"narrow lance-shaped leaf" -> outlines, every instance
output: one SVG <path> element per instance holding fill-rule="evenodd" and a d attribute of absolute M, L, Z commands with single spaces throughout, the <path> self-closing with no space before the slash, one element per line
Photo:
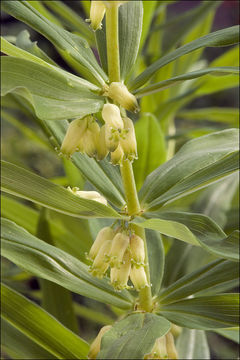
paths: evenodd
<path fill-rule="evenodd" d="M 191 360 L 196 359 L 196 360 L 201 359 L 201 360 L 206 359 L 211 359 L 210 354 L 210 352 L 205 332 L 201 330 L 191 329 L 184 328 L 182 332 L 177 340 L 176 345 L 178 353 L 179 358 L 182 359 L 187 359 Z"/>
<path fill-rule="evenodd" d="M 41 14 L 27 2 L 17 0 L 13 2 L 5 1 L 2 2 L 3 10 L 5 11 L 19 20 L 24 22 L 31 27 L 43 35 L 57 47 L 68 54 L 82 65 L 85 70 L 85 75 L 88 76 L 89 74 L 93 75 L 99 84 L 103 85 L 107 79 L 106 75 L 98 64 L 86 40 L 63 29 L 50 21 Z"/>
<path fill-rule="evenodd" d="M 111 208 L 93 200 L 84 199 L 71 193 L 68 190 L 53 183 L 48 180 L 26 170 L 10 163 L 3 161 L 2 164 L 2 181 L 1 185 L 3 191 L 29 200 L 56 211 L 77 217 L 108 217 L 118 218 L 121 216 Z"/>
<path fill-rule="evenodd" d="M 78 117 L 80 118 L 88 114 L 97 112 L 103 107 L 103 98 L 91 92 L 87 87 L 87 83 L 83 82 L 79 78 L 79 83 L 76 81 L 71 81 L 71 77 L 65 75 L 52 67 L 51 69 L 31 61 L 13 57 L 3 57 L 1 69 L 2 73 L 2 95 L 15 91 L 21 91 L 20 95 L 24 96 L 34 107 L 37 116 L 44 120 L 57 120 Z"/>
<path fill-rule="evenodd" d="M 160 305 L 159 310 L 159 314 L 165 316 L 170 321 L 180 326 L 186 327 L 188 328 L 203 329 L 203 330 L 229 327 L 238 325 L 239 299 L 238 294 L 227 293 L 227 294 L 214 295 L 210 296 L 200 296 L 202 297 L 188 299 L 176 302 L 166 305 Z"/>
<path fill-rule="evenodd" d="M 61 250 L 40 240 L 12 222 L 6 219 L 2 219 L 2 255 L 20 267 L 40 278 L 46 279 L 58 284 L 71 291 L 104 303 L 108 303 L 117 307 L 125 309 L 131 308 L 132 297 L 126 290 L 119 293 L 115 292 L 107 279 L 98 279 L 90 275 L 88 271 L 88 266 L 84 264 L 76 258 Z"/>
<path fill-rule="evenodd" d="M 181 299 L 186 298 L 191 295 L 201 293 L 214 293 L 230 289 L 236 287 L 239 281 L 238 275 L 238 266 L 236 263 L 226 260 L 216 260 L 187 275 L 186 275 L 162 291 L 159 297 L 161 302 L 166 304 L 167 303 L 174 302 Z"/>
<path fill-rule="evenodd" d="M 162 57 L 151 65 L 134 80 L 130 82 L 130 89 L 134 90 L 141 87 L 143 85 L 162 67 L 182 56 L 200 48 L 205 47 L 210 47 L 227 46 L 232 45 L 238 43 L 239 26 L 234 26 L 229 28 L 223 29 L 209 34 L 191 42 Z"/>
<path fill-rule="evenodd" d="M 3 318 L 11 323 L 15 327 L 41 346 L 59 359 L 87 359 L 87 355 L 89 347 L 87 343 L 65 327 L 40 307 L 21 295 L 11 289 L 5 285 L 1 284 L 2 304 L 2 314 Z M 68 345 L 71 344 L 71 349 Z"/>

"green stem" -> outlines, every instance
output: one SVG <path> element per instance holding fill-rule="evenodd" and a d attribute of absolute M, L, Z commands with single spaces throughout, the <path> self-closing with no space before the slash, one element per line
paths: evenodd
<path fill-rule="evenodd" d="M 106 11 L 106 28 L 107 48 L 108 70 L 109 78 L 110 82 L 120 82 L 120 71 L 119 48 L 118 23 L 118 6 L 113 3 Z M 138 198 L 134 176 L 131 162 L 128 160 L 124 160 L 120 167 L 121 173 L 125 194 L 127 204 L 128 214 L 131 216 L 138 214 L 141 210 Z M 152 306 L 151 286 L 146 287 L 139 291 L 140 309 L 147 311 L 151 311 Z M 150 286 L 150 274 L 148 261 L 147 248 L 145 234 L 145 230 L 141 228 L 134 224 L 133 226 L 136 232 L 144 241 L 145 247 L 145 260 L 146 264 L 145 269 L 147 276 L 149 284 Z"/>
<path fill-rule="evenodd" d="M 119 48 L 118 21 L 118 6 L 114 4 L 113 4 L 108 8 L 106 10 L 106 25 L 107 33 L 106 31 L 107 45 L 107 49 L 108 69 L 108 73 L 110 82 L 120 82 L 120 67 L 119 52 Z"/>

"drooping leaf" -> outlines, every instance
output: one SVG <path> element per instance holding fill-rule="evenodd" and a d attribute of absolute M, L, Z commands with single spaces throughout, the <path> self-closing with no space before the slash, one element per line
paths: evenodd
<path fill-rule="evenodd" d="M 105 303 L 108 303 L 118 307 L 127 309 L 131 307 L 131 296 L 126 290 L 119 293 L 115 292 L 109 284 L 107 279 L 98 279 L 90 275 L 88 271 L 88 266 L 84 264 L 78 259 L 59 249 L 42 241 L 30 234 L 24 229 L 18 226 L 12 222 L 6 219 L 2 219 L 2 255 L 22 268 L 35 275 L 41 278 L 49 280 L 64 287 L 69 290 Z"/>
<path fill-rule="evenodd" d="M 227 294 L 214 295 L 210 296 L 202 296 L 197 298 L 193 298 L 180 301 L 165 305 L 160 305 L 159 314 L 165 316 L 170 321 L 180 326 L 196 329 L 203 329 L 203 330 L 238 326 L 239 297 L 238 294 L 227 293 Z"/>
<path fill-rule="evenodd" d="M 135 91 L 134 93 L 137 97 L 141 97 L 145 96 L 150 95 L 157 92 L 178 84 L 188 80 L 190 80 L 204 76 L 208 75 L 217 76 L 229 75 L 232 74 L 239 75 L 239 67 L 226 66 L 224 67 L 220 67 L 206 68 L 196 71 L 191 72 L 189 73 L 176 76 L 169 79 L 164 80 L 160 82 L 152 84 L 148 86 Z"/>
<path fill-rule="evenodd" d="M 87 355 L 89 348 L 88 344 L 83 340 L 65 327 L 40 307 L 18 293 L 14 291 L 5 285 L 1 284 L 2 304 L 2 315 L 4 319 L 11 323 L 15 327 L 39 345 L 48 351 L 57 358 L 64 359 L 87 359 Z"/>
<path fill-rule="evenodd" d="M 84 75 L 87 76 L 94 77 L 98 83 L 103 85 L 107 79 L 106 75 L 98 64 L 87 42 L 79 36 L 70 33 L 50 21 L 42 15 L 27 2 L 23 2 L 18 0 L 13 2 L 3 1 L 2 5 L 4 10 L 12 16 L 25 23 L 43 35 L 59 49 L 67 54 L 82 65 Z"/>
<path fill-rule="evenodd" d="M 152 218 L 147 220 L 139 219 L 135 220 L 138 224 L 140 226 L 154 230 L 166 235 L 183 241 L 193 245 L 199 245 L 217 257 L 221 257 L 235 261 L 239 261 L 239 235 L 238 231 L 235 231 L 229 235 L 226 235 L 222 229 L 210 218 L 205 215 L 192 213 L 180 212 L 175 211 L 171 212 L 163 212 L 159 213 Z"/>
<path fill-rule="evenodd" d="M 166 303 L 174 302 L 192 295 L 200 293 L 202 294 L 207 292 L 208 294 L 212 294 L 230 289 L 236 287 L 239 281 L 238 267 L 236 263 L 226 260 L 217 260 L 212 262 L 189 274 L 184 276 L 174 283 L 167 288 L 162 291 L 159 298 L 160 298 L 161 303 L 167 304 Z"/>
<path fill-rule="evenodd" d="M 240 336 L 239 331 L 239 327 L 232 327 L 234 328 L 218 329 L 214 331 L 221 335 L 237 343 L 239 343 Z"/>
<path fill-rule="evenodd" d="M 103 337 L 101 343 L 101 350 L 97 357 L 99 359 L 143 359 L 145 354 L 151 352 L 156 338 L 164 335 L 169 331 L 171 324 L 165 319 L 154 314 L 146 313 L 138 313 L 134 314 L 131 314 L 124 319 L 117 322 L 112 327 Z"/>
<path fill-rule="evenodd" d="M 206 335 L 204 331 L 200 330 L 193 329 L 189 329 L 185 328 L 182 332 L 177 340 L 176 345 L 177 350 L 179 358 L 182 359 L 198 360 L 201 359 L 211 359 L 210 354 L 210 352 L 208 344 Z"/>
<path fill-rule="evenodd" d="M 140 199 L 144 209 L 148 208 L 156 210 L 163 204 L 171 199 L 173 200 L 207 185 L 211 182 L 218 180 L 222 177 L 228 175 L 238 167 L 237 153 L 238 147 L 238 129 L 230 129 L 203 136 L 190 141 L 185 144 L 172 159 L 158 168 L 147 177 L 140 192 Z"/>
<path fill-rule="evenodd" d="M 182 56 L 194 51 L 203 47 L 212 47 L 227 46 L 232 45 L 238 43 L 238 38 L 239 26 L 234 26 L 229 28 L 223 29 L 209 34 L 193 41 L 187 44 L 164 56 L 152 64 L 143 72 L 135 79 L 130 83 L 130 89 L 134 90 L 139 88 L 147 82 L 159 69 Z"/>
<path fill-rule="evenodd" d="M 119 218 L 120 216 L 111 208 L 95 201 L 81 198 L 69 192 L 68 190 L 53 183 L 48 180 L 26 170 L 10 163 L 3 161 L 2 164 L 2 191 L 33 201 L 43 206 L 65 214 L 77 217 L 108 217 Z"/>
<path fill-rule="evenodd" d="M 103 98 L 91 92 L 87 87 L 87 83 L 79 78 L 79 85 L 76 81 L 72 84 L 71 79 L 53 68 L 47 68 L 29 60 L 11 57 L 3 57 L 2 62 L 2 95 L 6 95 L 10 92 L 17 91 L 21 91 L 20 95 L 24 96 L 27 100 L 31 102 L 38 117 L 44 120 L 57 120 L 78 117 L 80 118 L 88 114 L 98 112 L 103 105 Z"/>
<path fill-rule="evenodd" d="M 166 161 L 166 148 L 164 136 L 163 132 L 156 118 L 152 114 L 148 113 L 144 113 L 138 121 L 136 122 L 135 127 L 137 141 L 138 147 L 138 159 L 134 161 L 133 166 L 136 184 L 138 190 L 141 187 L 147 175 L 149 174 L 160 165 Z"/>

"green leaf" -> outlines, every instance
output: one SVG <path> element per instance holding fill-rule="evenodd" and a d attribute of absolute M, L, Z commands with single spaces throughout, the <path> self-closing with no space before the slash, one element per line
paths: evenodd
<path fill-rule="evenodd" d="M 124 319 L 114 324 L 112 328 L 103 336 L 101 343 L 101 350 L 96 358 L 101 359 L 143 359 L 144 355 L 152 351 L 156 338 L 165 335 L 170 330 L 171 324 L 165 319 L 154 314 L 146 313 L 136 313 L 128 316 Z"/>
<path fill-rule="evenodd" d="M 124 192 L 122 182 L 119 170 L 117 167 L 113 167 L 106 159 L 99 162 L 92 158 L 90 158 L 84 154 L 77 154 L 77 153 L 72 156 L 72 161 L 81 172 L 88 181 L 92 184 L 110 201 L 116 206 L 121 207 L 125 204 L 124 196 Z M 45 122 L 45 123 L 59 145 L 61 145 L 68 127 L 68 121 L 59 121 L 55 122 L 51 121 Z"/>
<path fill-rule="evenodd" d="M 37 203 L 41 205 L 54 210 L 71 216 L 87 218 L 90 217 L 102 217 L 119 218 L 121 217 L 116 211 L 109 207 L 92 200 L 83 199 L 73 194 L 65 188 L 59 186 L 53 183 L 48 180 L 15 165 L 4 161 L 2 161 L 2 191 L 12 194 L 19 197 L 24 198 Z"/>
<path fill-rule="evenodd" d="M 187 142 L 172 159 L 162 165 L 147 177 L 140 192 L 140 198 L 143 209 L 157 210 L 163 204 L 167 201 L 179 198 L 206 186 L 211 182 L 217 181 L 222 177 L 228 175 L 238 168 L 238 162 L 236 156 L 238 149 L 238 129 L 229 129 L 197 138 Z"/>
<path fill-rule="evenodd" d="M 2 1 L 3 10 L 12 16 L 25 23 L 46 37 L 55 47 L 61 51 L 68 53 L 70 57 L 77 61 L 82 65 L 84 74 L 86 76 L 93 76 L 99 84 L 103 85 L 107 79 L 106 75 L 98 64 L 95 57 L 88 44 L 84 39 L 79 36 L 70 33 L 50 21 L 42 15 L 28 3 L 19 0 L 12 2 L 6 1 Z"/>
<path fill-rule="evenodd" d="M 214 331 L 221 335 L 237 343 L 239 343 L 240 336 L 239 331 L 239 327 L 235 327 L 235 328 L 218 329 Z"/>
<path fill-rule="evenodd" d="M 164 272 L 165 255 L 163 243 L 160 234 L 155 231 L 147 230 L 146 233 L 147 244 L 148 256 L 150 260 L 149 263 L 150 268 L 151 290 L 153 295 L 158 294 L 161 287 L 162 280 Z"/>
<path fill-rule="evenodd" d="M 84 264 L 76 258 L 61 250 L 40 240 L 12 222 L 6 219 L 2 219 L 2 255 L 20 267 L 33 274 L 41 278 L 46 279 L 60 285 L 69 290 L 87 297 L 125 309 L 130 309 L 132 298 L 126 290 L 119 293 L 115 292 L 109 284 L 108 279 L 98 279 L 90 275 L 88 271 L 88 266 Z"/>
<path fill-rule="evenodd" d="M 98 112 L 103 105 L 103 98 L 93 94 L 87 87 L 89 84 L 79 78 L 79 85 L 76 81 L 72 83 L 68 76 L 55 70 L 54 68 L 50 69 L 25 59 L 10 57 L 3 57 L 2 62 L 2 96 L 10 92 L 25 89 L 25 92 L 19 94 L 25 97 L 31 102 L 34 107 L 37 116 L 44 120 L 57 120 L 78 117 L 82 117 L 88 114 Z"/>
<path fill-rule="evenodd" d="M 135 79 L 130 83 L 130 87 L 131 91 L 141 87 L 143 85 L 161 68 L 171 62 L 179 58 L 180 57 L 203 47 L 210 47 L 227 46 L 232 45 L 238 43 L 238 38 L 239 26 L 234 26 L 229 28 L 223 29 L 209 34 L 193 41 L 187 44 L 164 56 L 152 64 L 143 72 Z"/>
<path fill-rule="evenodd" d="M 9 322 L 15 327 L 34 341 L 59 359 L 87 359 L 87 355 L 89 347 L 87 343 L 79 337 L 66 328 L 54 318 L 51 316 L 40 307 L 18 293 L 3 284 L 1 285 L 2 301 L 2 317 Z"/>
<path fill-rule="evenodd" d="M 166 161 L 166 147 L 164 135 L 162 130 L 154 115 L 149 113 L 144 113 L 139 120 L 135 123 L 135 129 L 138 147 L 138 159 L 134 161 L 133 166 L 136 184 L 138 189 L 141 187 L 147 175 L 149 174 L 160 165 Z"/>
<path fill-rule="evenodd" d="M 146 96 L 166 89 L 172 86 L 177 85 L 185 81 L 190 80 L 211 74 L 213 76 L 220 76 L 232 74 L 239 75 L 239 68 L 237 67 L 230 66 L 226 66 L 224 67 L 220 67 L 206 68 L 196 71 L 191 72 L 186 74 L 179 75 L 171 78 L 148 86 L 134 91 L 135 96 L 139 98 L 140 97 Z"/>
<path fill-rule="evenodd" d="M 181 118 L 185 120 L 200 121 L 208 121 L 227 124 L 236 127 L 238 127 L 239 112 L 239 108 L 213 107 L 207 107 L 209 108 L 189 109 L 185 110 L 185 109 L 177 113 L 177 117 Z"/>
<path fill-rule="evenodd" d="M 179 358 L 180 359 L 190 359 L 195 360 L 211 359 L 210 354 L 210 352 L 205 332 L 201 330 L 189 329 L 185 328 L 182 332 L 177 340 L 176 346 Z"/>
<path fill-rule="evenodd" d="M 237 286 L 239 281 L 238 267 L 236 263 L 226 260 L 216 260 L 187 275 L 184 276 L 174 283 L 167 288 L 162 291 L 159 297 L 161 303 L 166 304 L 180 300 L 194 294 L 205 293 L 212 294 L 223 291 L 231 289 Z"/>
<path fill-rule="evenodd" d="M 1 319 L 2 348 L 5 353 L 14 359 L 28 359 L 32 360 L 36 359 L 47 359 L 45 360 L 53 359 L 57 359 L 53 355 L 37 344 L 30 339 L 20 331 L 8 322 L 3 319 Z"/>
<path fill-rule="evenodd" d="M 237 326 L 238 324 L 239 298 L 238 294 L 234 294 L 228 293 L 229 294 L 224 294 L 208 296 L 200 296 L 202 297 L 188 299 L 176 302 L 166 305 L 160 305 L 159 314 L 165 316 L 170 321 L 180 326 L 189 328 L 202 329 L 204 330 Z"/>
<path fill-rule="evenodd" d="M 135 63 L 137 57 L 140 41 L 142 28 L 143 14 L 143 6 L 142 1 L 130 1 L 120 6 L 119 11 L 119 43 L 120 65 L 120 69 L 121 79 L 124 80 L 130 72 L 132 68 Z"/>
<path fill-rule="evenodd" d="M 238 245 L 239 235 L 238 231 L 234 231 L 228 237 L 223 231 L 213 220 L 205 215 L 185 212 L 170 211 L 168 212 L 163 212 L 159 213 L 153 218 L 145 221 L 142 219 L 138 219 L 134 221 L 140 226 L 158 231 L 163 234 L 183 241 L 193 245 L 200 245 L 206 250 L 218 257 L 226 258 L 231 260 L 238 261 L 239 259 Z"/>
<path fill-rule="evenodd" d="M 152 20 L 154 15 L 155 9 L 158 3 L 158 1 L 154 0 L 155 1 L 149 0 L 151 1 L 143 1 L 143 16 L 142 27 L 142 31 L 139 49 L 141 50 L 146 40 L 149 33 L 150 28 Z"/>

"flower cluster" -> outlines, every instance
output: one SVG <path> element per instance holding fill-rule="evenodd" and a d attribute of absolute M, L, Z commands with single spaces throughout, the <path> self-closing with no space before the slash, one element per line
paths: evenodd
<path fill-rule="evenodd" d="M 111 227 L 105 227 L 99 232 L 95 241 L 90 250 L 88 257 L 93 262 L 90 271 L 92 275 L 101 278 L 105 275 L 110 266 L 110 277 L 111 283 L 116 290 L 120 291 L 125 288 L 129 288 L 128 283 L 129 277 L 136 290 L 140 290 L 149 285 L 145 270 L 145 252 L 143 239 L 132 232 L 130 236 L 127 230 L 117 229 L 115 230 Z"/>
<path fill-rule="evenodd" d="M 175 347 L 174 338 L 170 330 L 167 334 L 161 337 L 156 339 L 155 343 L 151 352 L 151 353 L 145 355 L 143 359 L 178 359 L 178 355 Z"/>
<path fill-rule="evenodd" d="M 90 157 L 94 157 L 98 160 L 102 160 L 111 152 L 111 161 L 114 165 L 121 164 L 122 161 L 127 159 L 133 161 L 137 156 L 137 147 L 134 126 L 132 120 L 127 117 L 122 117 L 118 106 L 113 104 L 108 103 L 103 106 L 102 115 L 105 124 L 100 127 L 95 118 L 91 115 L 89 115 L 81 119 L 74 120 L 70 123 L 68 128 L 60 150 L 60 155 L 64 155 L 70 157 L 74 152 L 78 151 L 86 154 Z"/>

